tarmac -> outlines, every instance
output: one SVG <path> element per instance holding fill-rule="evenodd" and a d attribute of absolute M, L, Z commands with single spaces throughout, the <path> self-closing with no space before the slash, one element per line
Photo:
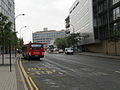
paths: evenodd
<path fill-rule="evenodd" d="M 24 79 L 21 72 L 20 71 L 18 67 L 17 61 L 19 56 L 15 57 L 14 53 L 13 55 L 12 53 L 12 61 L 11 59 L 12 63 L 11 72 L 10 71 L 10 63 L 9 54 L 5 54 L 4 63 L 3 65 L 2 62 L 2 57 L 0 54 L 0 90 L 28 90 L 26 86 L 25 85 L 25 81 L 22 79 Z M 83 55 L 93 56 L 107 58 L 119 59 L 120 61 L 120 56 L 113 56 L 104 54 L 96 53 L 84 52 L 82 52 L 78 54 Z"/>
<path fill-rule="evenodd" d="M 83 55 L 98 57 L 107 58 L 116 59 L 120 60 L 120 55 L 117 56 L 113 55 L 109 55 L 101 53 L 97 53 L 87 52 L 82 52 L 78 54 Z"/>

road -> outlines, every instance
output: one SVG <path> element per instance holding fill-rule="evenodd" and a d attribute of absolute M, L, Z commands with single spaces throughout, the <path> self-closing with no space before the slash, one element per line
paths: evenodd
<path fill-rule="evenodd" d="M 41 60 L 30 60 L 32 61 L 24 60 L 22 62 L 25 69 L 25 70 L 29 76 L 31 76 L 37 86 L 40 90 L 120 90 L 120 60 L 111 59 L 96 57 L 91 56 L 75 55 L 56 54 L 50 54 L 46 53 L 45 56 L 44 60 L 40 61 Z"/>

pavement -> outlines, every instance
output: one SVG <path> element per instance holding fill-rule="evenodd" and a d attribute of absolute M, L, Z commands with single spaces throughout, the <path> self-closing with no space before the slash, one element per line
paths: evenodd
<path fill-rule="evenodd" d="M 24 88 L 23 81 L 22 80 L 19 72 L 20 72 L 18 69 L 17 60 L 17 56 L 16 58 L 14 54 L 12 54 L 11 60 L 12 64 L 11 69 L 11 73 L 10 70 L 10 61 L 9 54 L 5 54 L 4 57 L 4 64 L 2 64 L 2 55 L 0 55 L 0 90 L 26 90 Z"/>
<path fill-rule="evenodd" d="M 105 54 L 101 53 L 96 53 L 86 52 L 82 52 L 78 54 L 83 55 L 92 56 L 99 57 L 106 58 L 119 59 L 120 61 L 120 56 L 110 55 Z"/>

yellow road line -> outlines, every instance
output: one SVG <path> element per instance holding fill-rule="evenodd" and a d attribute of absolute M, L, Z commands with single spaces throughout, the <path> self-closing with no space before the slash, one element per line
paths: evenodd
<path fill-rule="evenodd" d="M 25 72 L 25 69 L 23 68 L 22 62 L 21 62 L 21 58 L 20 58 L 20 66 L 24 76 L 26 79 L 31 90 L 34 90 L 34 88 L 32 87 L 32 84 L 33 84 L 34 87 L 35 87 L 36 90 L 39 90 L 30 76 L 27 75 L 27 73 Z M 32 82 L 30 83 L 30 81 Z M 33 83 L 31 84 L 31 83 Z M 30 80 L 29 80 L 30 79 Z"/>
<path fill-rule="evenodd" d="M 35 83 L 34 82 L 30 76 L 29 78 L 31 82 L 35 88 L 37 90 L 39 90 Z"/>

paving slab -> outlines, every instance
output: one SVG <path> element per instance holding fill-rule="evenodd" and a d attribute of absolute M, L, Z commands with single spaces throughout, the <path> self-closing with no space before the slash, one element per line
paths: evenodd
<path fill-rule="evenodd" d="M 6 54 L 4 60 L 4 66 L 2 63 L 2 58 L 1 60 L 2 56 L 0 56 L 0 90 L 17 90 L 17 82 L 16 77 L 15 64 L 15 60 L 16 60 L 14 56 L 12 54 L 12 61 L 11 59 L 12 63 L 12 68 L 11 66 L 12 71 L 10 72 L 9 58 L 9 56 L 10 55 Z"/>

